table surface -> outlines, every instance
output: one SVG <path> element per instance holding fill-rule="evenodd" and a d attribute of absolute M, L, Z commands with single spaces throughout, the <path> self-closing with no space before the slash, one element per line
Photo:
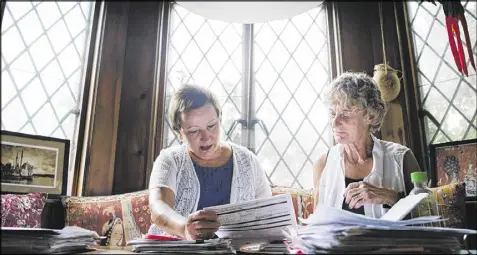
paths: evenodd
<path fill-rule="evenodd" d="M 108 248 L 98 246 L 97 245 L 96 250 L 87 252 L 82 254 L 137 254 L 136 252 L 132 252 L 129 247 L 119 247 L 121 246 L 116 247 L 112 247 Z M 457 254 L 477 254 L 477 250 L 462 250 Z M 247 254 L 244 252 L 240 252 L 240 254 Z"/>

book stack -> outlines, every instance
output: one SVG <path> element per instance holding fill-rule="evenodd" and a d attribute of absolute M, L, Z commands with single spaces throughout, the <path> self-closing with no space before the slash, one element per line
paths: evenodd
<path fill-rule="evenodd" d="M 2 253 L 21 254 L 43 254 L 66 253 L 74 253 L 95 250 L 90 248 L 91 245 L 96 245 L 96 240 L 100 239 L 96 232 L 91 231 L 75 226 L 68 226 L 60 230 L 41 228 L 27 228 L 5 227 L 1 227 L 1 234 L 2 238 L 1 243 Z"/>

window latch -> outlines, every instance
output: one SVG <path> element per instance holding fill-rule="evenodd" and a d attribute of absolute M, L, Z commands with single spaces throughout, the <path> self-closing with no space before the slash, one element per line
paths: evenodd
<path fill-rule="evenodd" d="M 247 123 L 248 124 L 246 119 L 236 119 L 238 120 L 234 120 L 234 121 L 229 129 L 227 133 L 228 138 L 235 129 L 237 125 L 238 124 L 242 124 L 240 125 L 248 127 Z M 255 126 L 253 125 L 257 124 L 260 126 L 267 136 L 269 136 L 269 133 L 267 128 L 263 120 L 255 118 L 256 119 L 252 119 L 251 123 L 252 125 L 250 126 Z"/>

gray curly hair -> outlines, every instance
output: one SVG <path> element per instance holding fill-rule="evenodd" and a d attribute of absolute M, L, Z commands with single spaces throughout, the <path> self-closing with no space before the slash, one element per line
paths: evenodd
<path fill-rule="evenodd" d="M 344 108 L 352 108 L 356 106 L 367 113 L 371 117 L 370 132 L 373 133 L 381 128 L 381 126 L 387 111 L 387 103 L 381 98 L 381 93 L 376 83 L 372 77 L 363 72 L 345 72 L 333 80 L 330 85 L 330 89 L 326 97 L 326 103 L 329 105 L 338 105 Z"/>

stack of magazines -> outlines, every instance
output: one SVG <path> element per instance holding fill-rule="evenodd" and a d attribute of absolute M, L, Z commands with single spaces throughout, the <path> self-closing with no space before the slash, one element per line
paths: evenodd
<path fill-rule="evenodd" d="M 97 244 L 96 241 L 100 239 L 96 232 L 91 231 L 75 226 L 68 226 L 60 230 L 41 228 L 27 228 L 5 227 L 1 227 L 1 234 L 2 238 L 1 243 L 2 253 L 26 254 L 43 254 L 66 253 L 74 253 L 95 250 L 89 247 Z"/>
<path fill-rule="evenodd" d="M 127 243 L 128 246 L 132 246 L 131 250 L 135 252 L 142 253 L 172 254 L 234 254 L 234 253 L 230 245 L 230 240 L 222 239 L 219 238 L 207 240 L 197 240 L 193 241 L 183 240 L 171 240 L 151 239 L 144 238 L 140 239 L 136 239 L 132 240 Z"/>
<path fill-rule="evenodd" d="M 300 220 L 307 225 L 297 229 L 289 228 L 285 233 L 291 240 L 290 247 L 297 249 L 307 254 L 324 253 L 420 253 L 458 253 L 462 248 L 463 235 L 477 233 L 475 230 L 449 228 L 414 226 L 409 225 L 423 224 L 442 221 L 439 216 L 423 217 L 407 220 L 399 220 L 395 221 L 384 219 L 377 219 L 322 205 L 318 205 L 314 213 L 307 220 Z"/>

